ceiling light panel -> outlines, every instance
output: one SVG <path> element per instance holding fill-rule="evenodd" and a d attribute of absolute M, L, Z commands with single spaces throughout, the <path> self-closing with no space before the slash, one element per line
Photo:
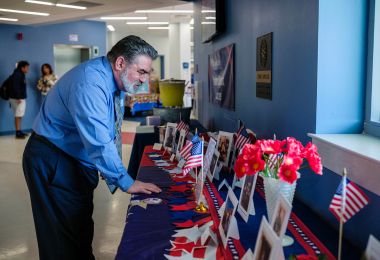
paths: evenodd
<path fill-rule="evenodd" d="M 45 1 L 29 0 L 25 0 L 26 3 L 38 4 L 43 5 L 55 6 L 59 7 L 68 8 L 74 9 L 85 10 L 88 8 L 86 7 L 77 5 L 67 4 L 62 4 L 56 3 L 56 4 L 51 2 Z"/>
<path fill-rule="evenodd" d="M 5 12 L 16 13 L 25 14 L 41 16 L 48 16 L 51 14 L 47 13 L 35 12 L 19 10 L 11 9 L 1 9 L 0 7 L 0 12 Z"/>
<path fill-rule="evenodd" d="M 19 20 L 18 19 L 12 18 L 10 18 L 0 17 L 0 21 L 11 21 L 15 22 Z"/>
<path fill-rule="evenodd" d="M 35 4 L 48 5 L 52 6 L 56 4 L 50 3 L 52 2 L 41 1 L 29 0 L 25 0 L 26 3 L 31 3 Z"/>

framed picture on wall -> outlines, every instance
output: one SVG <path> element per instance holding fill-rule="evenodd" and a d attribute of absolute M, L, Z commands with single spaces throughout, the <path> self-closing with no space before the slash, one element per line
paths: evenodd
<path fill-rule="evenodd" d="M 231 44 L 215 52 L 209 56 L 208 76 L 209 86 L 209 101 L 222 107 L 226 108 L 230 110 L 235 110 L 235 95 L 234 72 L 234 44 Z"/>
<path fill-rule="evenodd" d="M 256 53 L 256 97 L 268 99 L 272 100 L 272 42 L 273 32 L 266 34 L 257 38 Z"/>

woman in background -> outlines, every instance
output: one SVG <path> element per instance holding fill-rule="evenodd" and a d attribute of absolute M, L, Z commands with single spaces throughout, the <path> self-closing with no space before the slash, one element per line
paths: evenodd
<path fill-rule="evenodd" d="M 45 63 L 45 64 L 42 65 L 41 68 L 42 77 L 39 79 L 37 87 L 41 92 L 42 96 L 45 97 L 52 87 L 53 87 L 57 80 L 57 77 L 55 76 L 51 67 L 50 64 Z"/>

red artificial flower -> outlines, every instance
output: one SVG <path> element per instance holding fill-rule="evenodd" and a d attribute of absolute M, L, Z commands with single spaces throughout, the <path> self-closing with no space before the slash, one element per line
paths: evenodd
<path fill-rule="evenodd" d="M 242 158 L 238 157 L 238 158 L 235 163 L 234 168 L 235 173 L 237 177 L 237 178 L 241 179 L 240 178 L 244 177 L 244 175 L 246 175 L 248 171 L 248 169 L 246 161 Z"/>
<path fill-rule="evenodd" d="M 265 166 L 265 162 L 262 158 L 262 156 L 258 156 L 256 157 L 255 157 L 252 163 L 251 168 L 253 172 L 254 173 L 264 170 Z"/>
<path fill-rule="evenodd" d="M 268 154 L 277 154 L 282 152 L 282 141 L 276 140 L 262 140 L 264 141 L 260 142 L 260 147 L 263 153 Z"/>
<path fill-rule="evenodd" d="M 303 161 L 302 157 L 298 156 L 294 154 L 288 154 L 284 156 L 283 162 L 282 165 L 293 166 L 297 171 L 301 165 Z"/>
<path fill-rule="evenodd" d="M 282 180 L 291 184 L 295 181 L 297 180 L 297 170 L 295 165 L 292 165 L 282 164 L 278 172 L 278 177 Z"/>
<path fill-rule="evenodd" d="M 311 169 L 316 173 L 320 175 L 322 175 L 322 165 L 320 156 L 318 153 L 317 148 L 315 145 L 310 142 L 305 146 L 304 153 L 305 157 L 307 160 Z"/>
<path fill-rule="evenodd" d="M 292 137 L 288 137 L 286 140 L 286 144 L 283 149 L 283 152 L 287 154 L 295 155 L 300 156 L 303 154 L 304 148 L 301 142 Z"/>
<path fill-rule="evenodd" d="M 252 156 L 247 160 L 244 159 L 244 156 L 241 157 L 239 156 L 235 163 L 234 168 L 237 177 L 240 178 L 244 177 L 244 175 L 251 175 L 263 170 L 265 166 L 265 161 L 260 158 L 262 157 L 258 157 Z"/>

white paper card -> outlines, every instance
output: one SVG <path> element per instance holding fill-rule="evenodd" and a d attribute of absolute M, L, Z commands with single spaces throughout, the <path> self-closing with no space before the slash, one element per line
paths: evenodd
<path fill-rule="evenodd" d="M 177 167 L 181 169 L 182 169 L 184 165 L 186 162 L 184 159 L 181 159 L 178 164 Z"/>
<path fill-rule="evenodd" d="M 168 173 L 177 174 L 182 173 L 182 169 L 181 169 L 177 167 L 176 168 L 169 170 L 168 169 Z"/>
<path fill-rule="evenodd" d="M 221 179 L 220 178 L 219 174 L 223 166 L 221 163 L 218 163 L 214 173 L 214 178 L 217 180 Z"/>
<path fill-rule="evenodd" d="M 365 253 L 366 259 L 380 259 L 380 241 L 378 240 L 371 234 L 368 241 Z"/>
<path fill-rule="evenodd" d="M 155 143 L 153 147 L 153 150 L 161 150 L 162 148 L 162 144 L 160 143 Z"/>
<path fill-rule="evenodd" d="M 254 256 L 252 251 L 250 250 L 252 249 L 248 249 L 242 259 L 243 260 L 252 260 Z"/>
<path fill-rule="evenodd" d="M 226 180 L 225 178 L 220 184 L 218 188 L 218 190 L 219 192 L 221 188 L 222 189 L 225 185 L 227 188 L 228 189 L 230 187 L 227 181 Z"/>
<path fill-rule="evenodd" d="M 175 154 L 172 154 L 170 158 L 170 161 L 173 162 L 175 157 Z"/>
<path fill-rule="evenodd" d="M 237 240 L 241 239 L 240 238 L 237 222 L 236 218 L 234 215 L 231 219 L 231 221 L 229 229 L 229 237 L 231 237 Z"/>

